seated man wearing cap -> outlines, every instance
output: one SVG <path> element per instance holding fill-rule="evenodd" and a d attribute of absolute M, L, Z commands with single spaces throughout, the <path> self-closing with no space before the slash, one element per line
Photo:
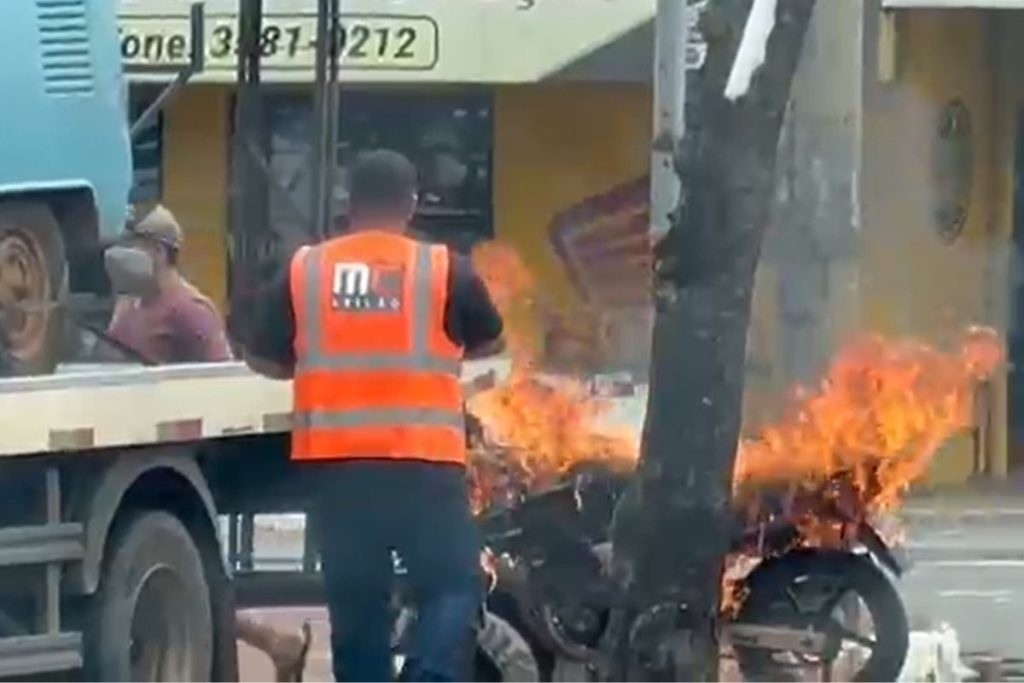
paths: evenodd
<path fill-rule="evenodd" d="M 213 362 L 230 360 L 232 356 L 221 317 L 210 300 L 183 277 L 176 264 L 183 241 L 182 230 L 172 213 L 159 204 L 130 226 L 119 248 L 108 250 L 106 261 L 108 272 L 115 287 L 128 296 L 119 297 L 107 332 L 110 337 L 151 363 Z M 141 269 L 137 266 L 139 253 L 148 256 L 146 267 Z"/>

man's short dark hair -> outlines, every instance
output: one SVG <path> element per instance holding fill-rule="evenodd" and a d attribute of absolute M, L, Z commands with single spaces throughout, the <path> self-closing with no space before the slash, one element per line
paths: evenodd
<path fill-rule="evenodd" d="M 384 211 L 405 210 L 410 204 L 417 189 L 417 168 L 403 155 L 392 150 L 380 149 L 364 152 L 358 155 L 349 170 L 348 185 L 350 208 L 359 211 Z"/>

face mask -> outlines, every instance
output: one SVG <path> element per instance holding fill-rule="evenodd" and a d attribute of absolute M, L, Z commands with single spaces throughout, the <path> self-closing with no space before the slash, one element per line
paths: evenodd
<path fill-rule="evenodd" d="M 114 246 L 107 249 L 104 255 L 105 267 L 115 293 L 124 295 L 141 297 L 154 294 L 158 291 L 155 264 L 154 259 L 149 253 L 142 249 L 134 247 Z"/>

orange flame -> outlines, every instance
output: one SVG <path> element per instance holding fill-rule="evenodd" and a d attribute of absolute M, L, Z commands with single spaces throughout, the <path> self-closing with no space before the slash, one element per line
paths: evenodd
<path fill-rule="evenodd" d="M 817 392 L 798 390 L 788 418 L 779 424 L 765 427 L 757 437 L 740 442 L 735 473 L 735 491 L 739 503 L 757 500 L 753 493 L 766 487 L 789 486 L 791 494 L 823 495 L 827 484 L 841 480 L 843 492 L 859 513 L 877 513 L 894 508 L 909 485 L 923 476 L 936 450 L 949 438 L 972 425 L 974 400 L 978 385 L 992 375 L 1003 354 L 995 331 L 985 328 L 971 328 L 965 333 L 959 352 L 945 353 L 918 342 L 869 337 L 846 346 L 836 357 Z"/>
<path fill-rule="evenodd" d="M 798 530 L 797 545 L 843 547 L 852 524 L 866 522 L 894 542 L 903 530 L 884 528 L 882 514 L 897 507 L 908 487 L 923 476 L 941 444 L 972 426 L 974 401 L 979 386 L 991 377 L 1002 360 L 1002 348 L 995 330 L 973 327 L 966 331 L 956 352 L 944 352 L 916 341 L 870 336 L 847 345 L 838 353 L 816 391 L 797 388 L 788 415 L 781 422 L 763 427 L 756 436 L 739 442 L 734 479 L 734 503 L 749 525 L 755 529 L 781 515 Z M 578 463 L 600 461 L 616 469 L 633 468 L 639 451 L 639 434 L 610 434 L 599 427 L 606 406 L 577 381 L 544 378 L 536 372 L 537 348 L 535 281 L 513 250 L 491 242 L 474 253 L 475 264 L 504 317 L 513 370 L 504 382 L 471 398 L 468 406 L 484 426 L 489 446 L 474 444 L 470 470 L 475 510 L 552 486 Z M 743 577 L 763 559 L 763 550 L 754 543 L 727 558 L 722 597 L 724 613 L 736 613 L 745 598 Z M 493 557 L 482 560 L 493 581 Z"/>
<path fill-rule="evenodd" d="M 584 386 L 576 381 L 545 381 L 520 367 L 514 367 L 508 379 L 493 389 L 477 395 L 470 402 L 470 409 L 485 425 L 490 441 L 501 446 L 504 457 L 514 459 L 513 463 L 505 462 L 517 472 L 519 485 L 527 492 L 551 487 L 575 465 L 584 461 L 600 461 L 611 465 L 634 462 L 637 445 L 632 435 L 612 433 L 599 427 L 598 421 L 606 406 L 589 395 Z"/>
<path fill-rule="evenodd" d="M 472 256 L 474 267 L 484 281 L 493 301 L 505 320 L 505 338 L 509 353 L 517 364 L 532 363 L 536 360 L 538 340 L 537 320 L 538 316 L 535 307 L 536 281 L 515 250 L 496 242 L 485 242 L 475 246 Z"/>
<path fill-rule="evenodd" d="M 840 350 L 816 392 L 798 388 L 789 414 L 782 422 L 764 427 L 757 436 L 739 443 L 734 482 L 736 503 L 752 523 L 774 513 L 766 508 L 763 494 L 785 492 L 807 538 L 826 544 L 831 524 L 821 512 L 828 505 L 841 504 L 852 519 L 864 519 L 897 506 L 907 486 L 922 477 L 937 449 L 950 437 L 971 426 L 976 387 L 992 374 L 1003 357 L 997 333 L 989 328 L 968 328 L 957 352 L 943 352 L 919 342 L 872 336 L 851 343 Z M 471 398 L 468 405 L 484 426 L 491 448 L 475 447 L 471 470 L 477 506 L 484 506 L 494 494 L 525 493 L 546 488 L 582 461 L 602 461 L 617 467 L 633 467 L 639 450 L 639 434 L 610 433 L 599 424 L 607 406 L 578 381 L 545 379 L 537 373 L 536 282 L 514 249 L 493 242 L 476 247 L 473 262 L 506 320 L 506 337 L 511 351 L 512 371 L 504 382 Z"/>
<path fill-rule="evenodd" d="M 535 281 L 515 251 L 503 245 L 492 242 L 476 247 L 473 256 L 474 265 L 487 285 L 493 300 L 505 319 L 505 334 L 512 362 L 510 375 L 494 388 L 475 395 L 468 401 L 470 410 L 483 424 L 490 444 L 499 448 L 475 449 L 471 470 L 476 506 L 481 507 L 496 496 L 542 490 L 553 485 L 577 463 L 598 460 L 613 464 L 621 462 L 632 466 L 639 448 L 635 434 L 615 434 L 600 427 L 599 421 L 608 406 L 591 395 L 580 381 L 546 379 L 537 374 L 538 344 Z"/>
<path fill-rule="evenodd" d="M 798 530 L 796 545 L 843 548 L 854 526 L 866 521 L 892 545 L 902 542 L 903 529 L 884 513 L 896 509 L 909 486 L 922 477 L 938 448 L 952 436 L 972 426 L 974 401 L 978 387 L 991 377 L 1002 359 L 1002 349 L 994 329 L 968 328 L 957 353 L 942 352 L 918 342 L 869 337 L 850 344 L 839 352 L 816 393 L 797 389 L 789 415 L 781 423 L 764 427 L 757 437 L 740 441 L 734 480 L 735 503 L 749 524 L 767 523 L 780 514 Z M 724 613 L 735 614 L 745 598 L 742 579 L 761 558 L 761 548 L 747 547 L 727 559 L 722 591 Z"/>

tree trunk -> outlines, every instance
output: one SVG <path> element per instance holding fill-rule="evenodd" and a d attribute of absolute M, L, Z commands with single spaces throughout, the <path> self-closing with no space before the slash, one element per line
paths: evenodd
<path fill-rule="evenodd" d="M 613 535 L 626 598 L 616 645 L 617 676 L 631 680 L 716 680 L 718 676 L 718 621 L 723 563 L 732 535 L 731 486 L 741 418 L 747 333 L 755 271 L 770 213 L 777 145 L 793 77 L 816 0 L 778 0 L 763 63 L 754 73 L 748 89 L 730 99 L 725 92 L 753 5 L 774 5 L 774 0 L 710 0 L 699 25 L 709 48 L 703 68 L 687 74 L 686 130 L 675 160 L 683 191 L 669 231 L 655 247 L 655 319 L 649 396 L 638 475 L 616 513 Z"/>

